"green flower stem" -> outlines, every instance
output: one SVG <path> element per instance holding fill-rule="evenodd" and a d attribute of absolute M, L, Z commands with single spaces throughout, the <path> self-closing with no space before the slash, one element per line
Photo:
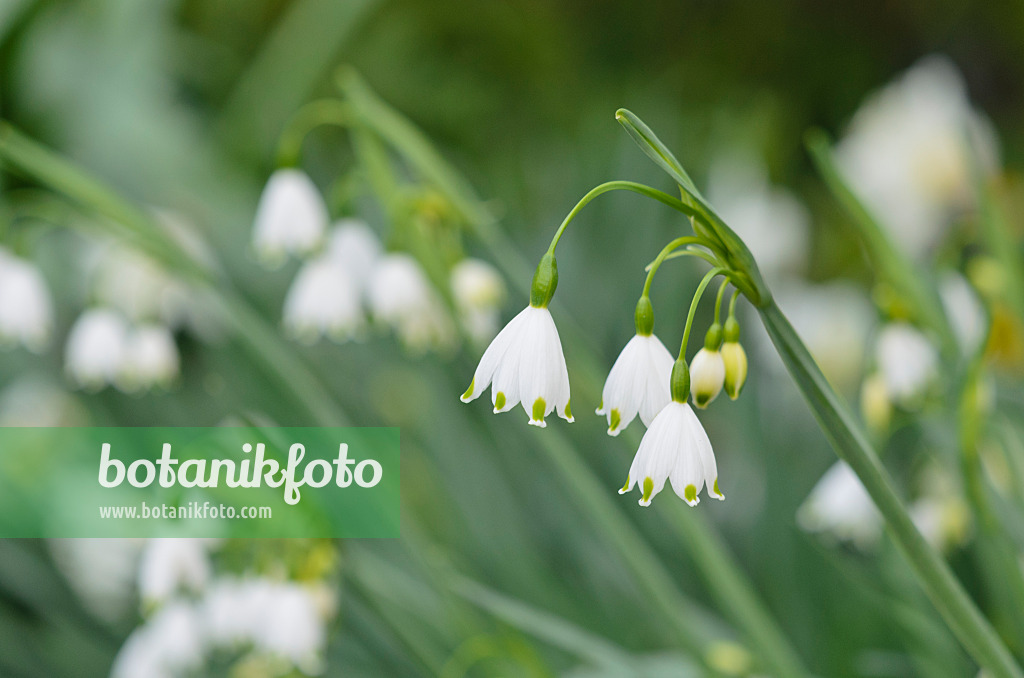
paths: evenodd
<path fill-rule="evenodd" d="M 511 280 L 519 283 L 523 292 L 528 294 L 533 268 L 499 226 L 498 222 L 460 174 L 456 172 L 419 129 L 380 98 L 352 70 L 339 73 L 339 84 L 362 121 L 396 149 L 418 173 L 445 194 Z M 720 609 L 745 634 L 774 675 L 783 678 L 798 678 L 807 675 L 796 653 L 757 594 L 755 588 L 721 540 L 711 538 L 713 532 L 700 512 L 682 510 L 673 523 L 684 534 L 688 552 L 695 555 L 697 568 Z M 644 572 L 648 590 L 666 613 L 687 615 L 687 608 L 672 610 L 677 602 L 677 595 L 663 595 L 665 591 L 678 591 L 674 583 L 644 541 L 640 539 L 589 469 L 570 449 L 553 443 L 551 435 L 537 437 L 564 473 L 566 485 L 601 508 L 594 521 L 615 543 L 619 552 L 639 575 Z M 598 398 L 605 369 L 593 360 L 583 360 L 577 365 L 586 383 L 597 385 L 591 397 Z M 573 326 L 572 317 L 564 317 L 565 325 Z M 593 479 L 584 487 L 579 478 Z"/>
<path fill-rule="evenodd" d="M 172 238 L 168 236 L 151 217 L 69 162 L 19 133 L 9 124 L 0 121 L 0 159 L 88 209 L 109 219 L 97 220 L 97 226 L 108 227 L 114 235 L 123 236 L 126 230 L 142 248 L 180 275 L 205 288 L 219 307 L 221 314 L 235 330 L 235 334 L 265 371 L 305 406 L 320 426 L 345 426 L 346 418 L 320 382 L 282 341 L 276 332 L 223 280 L 215 280 L 189 257 Z"/>
<path fill-rule="evenodd" d="M 716 296 L 714 315 L 714 323 L 720 324 L 721 307 L 725 291 L 730 281 L 727 277 L 722 282 Z"/>
<path fill-rule="evenodd" d="M 924 538 L 913 523 L 888 474 L 870 445 L 858 422 L 832 388 L 791 325 L 773 300 L 767 305 L 758 309 L 770 337 L 838 456 L 849 464 L 858 476 L 885 520 L 891 535 L 917 574 L 921 584 L 956 636 L 979 665 L 994 678 L 1024 678 L 1024 674 L 998 636 L 967 594 L 946 563 Z"/>
<path fill-rule="evenodd" d="M 665 261 L 667 261 L 689 256 L 700 258 L 706 261 L 714 267 L 725 267 L 717 254 L 700 249 L 692 244 L 685 249 L 681 251 L 675 251 L 665 257 Z M 645 267 L 645 271 L 649 272 L 654 263 L 653 261 Z M 708 247 L 707 243 L 701 243 L 703 245 Z"/>
<path fill-rule="evenodd" d="M 582 197 L 565 218 L 557 230 L 547 251 L 553 253 L 563 233 L 568 225 L 588 203 L 597 197 L 605 193 L 616 190 L 625 190 L 634 192 L 659 201 L 691 217 L 697 217 L 697 211 L 672 196 L 661 191 L 639 183 L 627 181 L 612 181 L 601 184 L 592 189 Z"/>
<path fill-rule="evenodd" d="M 706 273 L 697 288 L 692 299 L 687 318 L 678 358 L 681 360 L 686 360 L 686 351 L 691 330 L 697 307 L 702 296 L 705 290 L 715 276 L 722 274 L 728 274 L 727 270 L 721 267 L 712 269 Z"/>
<path fill-rule="evenodd" d="M 322 99 L 305 104 L 292 118 L 282 134 L 278 146 L 277 161 L 279 167 L 288 167 L 297 165 L 301 155 L 301 148 L 306 137 L 313 129 L 325 125 L 332 125 L 348 129 L 356 121 L 348 103 L 335 99 Z"/>
<path fill-rule="evenodd" d="M 735 289 L 731 297 L 729 305 L 728 313 L 728 317 L 735 317 L 735 313 L 737 301 L 740 294 L 740 289 Z"/>
<path fill-rule="evenodd" d="M 669 256 L 672 252 L 682 246 L 692 244 L 702 244 L 701 238 L 694 236 L 684 236 L 670 241 L 659 253 L 654 261 L 646 268 L 647 274 L 641 295 L 645 297 L 649 296 L 650 288 L 654 277 L 658 269 L 661 265 Z M 678 253 L 684 256 L 687 252 Z"/>

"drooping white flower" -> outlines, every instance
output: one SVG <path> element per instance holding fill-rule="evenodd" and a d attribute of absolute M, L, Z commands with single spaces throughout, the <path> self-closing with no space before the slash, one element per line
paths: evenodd
<path fill-rule="evenodd" d="M 121 314 L 111 309 L 95 308 L 83 312 L 72 327 L 65 347 L 65 370 L 72 383 L 79 387 L 96 390 L 114 382 L 120 374 L 126 356 L 129 326 Z"/>
<path fill-rule="evenodd" d="M 233 579 L 224 577 L 212 583 L 203 600 L 201 608 L 210 642 L 217 647 L 228 648 L 252 647 L 254 651 L 283 659 L 308 674 L 318 674 L 322 668 L 322 654 L 327 641 L 324 621 L 312 592 L 305 587 L 291 582 L 278 582 L 262 578 Z"/>
<path fill-rule="evenodd" d="M 194 607 L 182 601 L 172 601 L 158 610 L 149 620 L 133 632 L 119 651 L 111 670 L 111 678 L 179 678 L 200 668 L 205 660 L 205 651 L 201 621 Z"/>
<path fill-rule="evenodd" d="M 957 208 L 965 205 L 970 198 L 972 154 L 976 154 L 982 165 L 993 168 L 997 163 L 998 147 L 990 124 L 971 107 L 963 78 L 952 63 L 944 57 L 932 56 L 922 60 L 897 79 L 867 99 L 852 119 L 847 133 L 837 146 L 836 153 L 840 168 L 856 192 L 895 241 L 912 257 L 919 258 L 936 244 Z"/>
<path fill-rule="evenodd" d="M 336 221 L 329 235 L 325 254 L 336 261 L 360 291 L 364 290 L 368 284 L 374 266 L 382 254 L 382 247 L 378 236 L 370 226 L 360 219 L 347 218 Z"/>
<path fill-rule="evenodd" d="M 977 293 L 968 281 L 960 273 L 948 272 L 941 277 L 939 283 L 939 291 L 944 310 L 956 337 L 959 346 L 964 355 L 971 356 L 978 351 L 987 331 L 988 317 L 985 309 Z"/>
<path fill-rule="evenodd" d="M 260 259 L 269 265 L 279 265 L 288 254 L 304 255 L 314 250 L 320 243 L 328 226 L 329 218 L 326 206 L 317 188 L 309 177 L 299 169 L 285 168 L 274 172 L 268 181 L 260 198 L 255 217 L 253 247 Z"/>
<path fill-rule="evenodd" d="M 181 538 L 155 538 L 148 540 L 139 565 L 138 582 L 139 595 L 144 605 L 159 605 L 181 590 L 200 591 L 210 578 L 210 565 L 207 550 L 207 542 L 201 539 Z"/>
<path fill-rule="evenodd" d="M 938 375 L 938 353 L 936 347 L 918 330 L 905 322 L 889 323 L 880 331 L 876 347 L 876 359 L 890 397 L 894 402 L 906 404 L 919 397 Z"/>
<path fill-rule="evenodd" d="M 354 281 L 339 262 L 326 254 L 304 264 L 291 286 L 284 302 L 283 321 L 286 331 L 293 337 L 305 343 L 313 343 L 323 335 L 340 342 L 351 340 L 364 326 L 364 320 L 359 291 Z"/>
<path fill-rule="evenodd" d="M 690 363 L 691 385 L 691 394 L 694 404 L 699 408 L 706 408 L 718 395 L 724 386 L 726 373 L 724 360 L 720 351 L 706 346 L 699 350 Z"/>
<path fill-rule="evenodd" d="M 153 324 L 136 327 L 129 332 L 126 339 L 124 360 L 121 366 L 117 382 L 120 387 L 128 391 L 151 388 L 156 385 L 167 386 L 177 377 L 180 367 L 179 353 L 173 337 L 168 329 L 162 326 Z"/>
<path fill-rule="evenodd" d="M 531 306 L 526 307 L 501 330 L 484 352 L 468 390 L 461 396 L 462 402 L 471 402 L 492 385 L 492 402 L 495 413 L 508 411 L 521 402 L 531 425 L 546 427 L 545 417 L 557 409 L 558 415 L 570 422 L 574 421 L 571 411 L 568 373 L 557 329 L 548 309 Z"/>
<path fill-rule="evenodd" d="M 11 346 L 20 344 L 34 352 L 41 352 L 48 345 L 54 322 L 53 302 L 43 276 L 34 265 L 0 248 L 0 346 Z"/>
<path fill-rule="evenodd" d="M 455 339 L 451 320 L 437 292 L 432 286 L 418 262 L 410 254 L 392 253 L 380 259 L 372 271 L 368 293 L 370 309 L 376 320 L 392 327 L 402 342 L 413 351 L 421 352 L 433 347 L 442 348 L 449 345 Z"/>
<path fill-rule="evenodd" d="M 608 417 L 608 435 L 616 436 L 631 423 L 638 413 L 645 426 L 649 427 L 657 415 L 670 401 L 669 381 L 674 360 L 660 340 L 653 334 L 643 335 L 638 333 L 627 343 L 614 363 L 603 387 L 601 405 L 595 413 Z"/>
<path fill-rule="evenodd" d="M 804 205 L 791 193 L 770 183 L 767 171 L 760 159 L 747 152 L 733 151 L 718 158 L 709 170 L 708 195 L 717 212 L 736 232 L 751 251 L 761 271 L 770 282 L 783 276 L 800 273 L 806 265 L 810 244 L 810 216 Z"/>
<path fill-rule="evenodd" d="M 688 403 L 672 400 L 659 412 L 644 435 L 629 471 L 626 483 L 618 492 L 623 495 L 639 484 L 642 494 L 639 504 L 647 507 L 668 481 L 675 493 L 689 505 L 694 506 L 700 502 L 699 494 L 706 485 L 708 495 L 720 500 L 725 498 L 718 489 L 718 473 L 713 449 L 704 429 L 693 410 Z"/>
<path fill-rule="evenodd" d="M 505 296 L 505 285 L 500 275 L 494 267 L 482 260 L 471 258 L 466 258 L 457 263 L 451 271 L 451 281 L 452 293 L 464 327 L 474 340 L 480 342 L 489 341 L 498 330 L 500 306 Z"/>
<path fill-rule="evenodd" d="M 799 525 L 809 532 L 828 533 L 841 540 L 850 541 L 861 547 L 871 546 L 880 534 L 882 523 L 881 517 L 856 474 L 844 461 L 838 461 L 822 476 L 798 511 L 797 518 Z"/>

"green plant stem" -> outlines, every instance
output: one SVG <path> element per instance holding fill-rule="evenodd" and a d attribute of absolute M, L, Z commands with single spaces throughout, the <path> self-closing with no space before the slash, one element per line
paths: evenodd
<path fill-rule="evenodd" d="M 649 296 L 650 288 L 654 277 L 661 265 L 673 251 L 682 246 L 690 244 L 701 244 L 701 239 L 696 236 L 684 236 L 670 241 L 659 253 L 655 259 L 647 268 L 647 274 L 643 288 L 642 296 Z"/>
<path fill-rule="evenodd" d="M 721 307 L 725 291 L 729 283 L 729 279 L 727 278 L 722 281 L 716 297 L 714 313 L 714 324 L 720 324 Z"/>
<path fill-rule="evenodd" d="M 281 136 L 278 145 L 277 161 L 279 166 L 285 167 L 298 165 L 301 154 L 301 148 L 306 137 L 313 129 L 325 125 L 332 125 L 347 129 L 351 127 L 355 119 L 350 107 L 347 103 L 336 99 L 322 99 L 305 104 L 291 119 Z"/>
<path fill-rule="evenodd" d="M 771 339 L 838 456 L 849 464 L 859 478 L 885 520 L 891 535 L 917 574 L 921 584 L 956 636 L 975 660 L 994 678 L 1024 678 L 1024 674 L 987 620 L 982 615 L 945 562 L 923 537 L 912 521 L 890 478 L 854 417 L 832 388 L 789 322 L 774 301 L 758 310 Z"/>
<path fill-rule="evenodd" d="M 595 198 L 605 193 L 616 190 L 625 190 L 634 192 L 656 200 L 673 208 L 690 217 L 697 217 L 697 211 L 670 195 L 646 185 L 628 181 L 611 181 L 599 185 L 591 190 L 581 198 L 564 219 L 552 239 L 548 251 L 553 254 L 563 233 L 569 224 L 587 204 Z"/>
<path fill-rule="evenodd" d="M 686 360 L 686 351 L 696 311 L 703 293 L 714 277 L 724 273 L 728 273 L 724 268 L 715 268 L 707 272 L 697 287 L 691 302 L 686 322 L 682 339 L 678 358 L 681 360 Z"/>

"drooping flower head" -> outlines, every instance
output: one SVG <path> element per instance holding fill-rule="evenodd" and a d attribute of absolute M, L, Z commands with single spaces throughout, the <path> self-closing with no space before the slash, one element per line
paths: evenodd
<path fill-rule="evenodd" d="M 722 344 L 723 332 L 722 326 L 716 322 L 709 329 L 706 336 L 704 347 L 700 349 L 693 359 L 690 365 L 691 386 L 690 386 L 693 403 L 699 408 L 706 408 L 718 395 L 724 386 L 726 374 L 725 364 L 720 349 Z"/>
<path fill-rule="evenodd" d="M 0 248 L 0 345 L 20 344 L 34 352 L 41 352 L 48 344 L 54 321 L 53 303 L 49 291 L 41 274 L 32 264 Z"/>
<path fill-rule="evenodd" d="M 608 435 L 616 436 L 631 423 L 638 413 L 645 426 L 650 426 L 656 416 L 670 401 L 669 379 L 672 371 L 673 357 L 653 332 L 653 312 L 649 297 L 643 295 L 637 305 L 636 314 L 636 333 L 626 345 L 613 365 L 604 385 L 601 404 L 596 413 L 608 417 Z"/>
<path fill-rule="evenodd" d="M 643 492 L 639 501 L 641 506 L 648 506 L 669 481 L 673 491 L 691 507 L 699 503 L 699 494 L 706 485 L 708 495 L 720 500 L 724 498 L 718 487 L 717 465 L 711 444 L 696 414 L 686 401 L 690 390 L 688 369 L 685 360 L 679 359 L 673 365 L 671 379 L 671 400 L 658 414 L 644 435 L 629 471 L 625 485 L 619 491 L 620 495 L 630 491 L 638 484 Z"/>
<path fill-rule="evenodd" d="M 259 201 L 254 224 L 253 247 L 258 257 L 266 264 L 272 266 L 281 265 L 288 254 L 303 255 L 314 250 L 320 243 L 328 224 L 329 218 L 327 208 L 318 190 L 310 178 L 303 171 L 293 168 L 286 168 L 275 171 L 268 181 Z"/>
<path fill-rule="evenodd" d="M 341 343 L 350 339 L 365 325 L 358 287 L 340 263 L 328 253 L 304 264 L 290 287 L 284 302 L 283 323 L 288 334 L 302 342 L 312 344 L 323 335 Z"/>
<path fill-rule="evenodd" d="M 739 341 L 739 324 L 734 316 L 730 316 L 727 320 L 724 327 L 725 340 L 721 348 L 721 354 L 725 369 L 724 388 L 731 400 L 737 399 L 745 383 L 748 371 L 748 361 L 745 351 Z"/>
<path fill-rule="evenodd" d="M 451 319 L 439 295 L 416 259 L 407 254 L 393 253 L 381 258 L 375 265 L 371 275 L 368 292 L 369 304 L 375 320 L 391 327 L 406 347 L 415 352 L 423 352 L 431 348 L 444 348 L 454 342 L 454 330 Z"/>
<path fill-rule="evenodd" d="M 505 326 L 486 349 L 474 374 L 473 380 L 461 399 L 468 404 L 492 385 L 492 402 L 495 413 L 508 411 L 520 403 L 527 414 L 531 425 L 546 427 L 545 417 L 557 410 L 559 416 L 570 422 L 574 421 L 570 406 L 570 390 L 567 370 L 558 332 L 547 306 L 557 284 L 557 268 L 554 256 L 548 253 L 542 259 L 534 278 L 531 303 Z"/>
<path fill-rule="evenodd" d="M 118 376 L 118 384 L 123 390 L 130 391 L 150 388 L 154 386 L 168 386 L 177 377 L 180 367 L 180 360 L 177 346 L 171 333 L 166 327 L 155 324 L 148 324 L 133 328 L 126 337 L 125 354 Z"/>
<path fill-rule="evenodd" d="M 126 354 L 129 330 L 129 325 L 120 313 L 106 308 L 89 309 L 81 314 L 71 329 L 65 348 L 65 370 L 69 378 L 76 386 L 92 390 L 97 390 L 115 381 L 119 377 Z"/>
<path fill-rule="evenodd" d="M 505 297 L 505 286 L 499 273 L 488 263 L 478 259 L 467 258 L 458 262 L 451 270 L 451 284 L 452 294 L 463 325 L 473 339 L 482 343 L 494 337 L 499 324 L 499 308 Z"/>

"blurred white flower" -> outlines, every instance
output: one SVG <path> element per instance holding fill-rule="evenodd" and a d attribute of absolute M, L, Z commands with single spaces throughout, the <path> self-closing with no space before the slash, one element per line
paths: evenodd
<path fill-rule="evenodd" d="M 910 515 L 915 525 L 929 543 L 938 550 L 946 552 L 964 543 L 970 534 L 972 519 L 971 510 L 964 497 L 958 476 L 950 472 L 934 461 L 925 467 L 918 478 L 917 484 L 921 494 L 914 500 L 909 508 Z"/>
<path fill-rule="evenodd" d="M 881 532 L 882 520 L 869 495 L 852 469 L 844 461 L 838 461 L 822 476 L 800 508 L 797 514 L 797 521 L 804 530 L 817 533 L 827 533 L 841 540 L 854 542 L 858 547 L 865 548 L 874 544 Z"/>
<path fill-rule="evenodd" d="M 960 350 L 967 356 L 973 356 L 981 347 L 987 333 L 988 316 L 980 298 L 966 278 L 956 272 L 947 272 L 939 280 L 939 292 L 945 313 L 955 334 Z"/>
<path fill-rule="evenodd" d="M 331 229 L 326 248 L 326 255 L 336 261 L 361 293 L 367 286 L 374 266 L 382 254 L 382 247 L 379 238 L 373 229 L 362 220 L 350 218 L 338 220 Z"/>
<path fill-rule="evenodd" d="M 144 325 L 131 330 L 126 338 L 124 359 L 117 380 L 118 385 L 126 391 L 150 388 L 157 385 L 166 387 L 172 383 L 179 373 L 180 361 L 178 350 L 173 337 L 167 328 L 157 325 Z"/>
<path fill-rule="evenodd" d="M 376 320 L 392 327 L 402 342 L 413 351 L 422 352 L 432 348 L 444 348 L 454 342 L 454 331 L 451 319 L 440 297 L 415 259 L 408 254 L 392 253 L 381 258 L 376 264 L 371 274 L 368 292 L 370 308 Z"/>
<path fill-rule="evenodd" d="M 68 581 L 70 587 L 86 608 L 100 620 L 113 624 L 128 616 L 135 599 L 136 571 L 140 553 L 147 542 L 143 539 L 103 538 L 68 538 L 48 540 L 48 545 L 58 568 Z"/>
<path fill-rule="evenodd" d="M 694 506 L 700 502 L 699 494 L 706 484 L 708 495 L 720 500 L 725 499 L 718 487 L 717 467 L 713 449 L 704 429 L 690 405 L 672 400 L 658 414 L 644 435 L 629 471 L 625 485 L 619 490 L 619 494 L 625 494 L 638 484 L 643 492 L 639 504 L 647 507 L 668 481 L 675 493 L 689 505 Z"/>
<path fill-rule="evenodd" d="M 608 435 L 616 436 L 631 423 L 638 413 L 645 426 L 650 426 L 657 415 L 671 400 L 669 384 L 674 359 L 657 336 L 636 334 L 624 347 L 612 367 L 603 387 L 601 405 L 595 412 L 608 418 Z"/>
<path fill-rule="evenodd" d="M 30 426 L 38 427 L 81 426 L 88 424 L 88 416 L 81 405 L 69 392 L 57 385 L 32 375 L 28 375 L 17 379 L 5 387 L 0 394 L 0 426 Z"/>
<path fill-rule="evenodd" d="M 323 255 L 304 264 L 290 287 L 284 303 L 283 323 L 289 335 L 305 343 L 313 343 L 323 335 L 340 342 L 352 339 L 362 329 L 364 322 L 359 290 L 356 283 L 342 265 L 333 256 Z"/>
<path fill-rule="evenodd" d="M 48 345 L 54 322 L 53 302 L 43 276 L 34 265 L 0 248 L 0 346 L 11 346 L 20 344 L 34 352 L 42 352 Z"/>
<path fill-rule="evenodd" d="M 781 275 L 800 273 L 806 265 L 810 246 L 810 219 L 808 211 L 800 201 L 788 191 L 772 185 L 762 162 L 750 153 L 739 151 L 720 156 L 711 166 L 708 182 L 708 196 L 718 213 L 742 239 L 751 251 L 761 271 L 770 281 L 778 280 Z"/>
<path fill-rule="evenodd" d="M 478 397 L 492 382 L 492 402 L 495 413 L 508 411 L 521 402 L 532 426 L 546 427 L 545 418 L 557 408 L 558 415 L 571 423 L 574 419 L 571 413 L 569 378 L 558 332 L 549 310 L 532 306 L 526 307 L 501 330 L 484 352 L 469 387 L 460 399 L 467 403 Z"/>
<path fill-rule="evenodd" d="M 317 188 L 309 177 L 299 169 L 286 168 L 275 171 L 268 181 L 259 200 L 254 223 L 253 246 L 258 257 L 267 265 L 273 266 L 280 265 L 289 254 L 300 255 L 308 254 L 320 244 L 328 225 L 329 219 L 327 208 Z"/>
<path fill-rule="evenodd" d="M 721 352 L 716 349 L 710 349 L 705 346 L 701 348 L 692 360 L 690 365 L 691 385 L 691 395 L 693 403 L 699 408 L 704 409 L 721 393 L 725 380 L 725 364 Z"/>
<path fill-rule="evenodd" d="M 73 325 L 67 340 L 65 350 L 65 370 L 73 385 L 91 390 L 96 390 L 113 383 L 118 377 L 125 359 L 129 327 L 123 316 L 119 312 L 104 308 L 93 308 L 82 313 Z"/>
<path fill-rule="evenodd" d="M 896 403 L 903 405 L 909 404 L 921 395 L 938 375 L 938 352 L 934 345 L 918 330 L 904 322 L 888 323 L 880 330 L 876 346 L 876 360 L 890 398 Z"/>
<path fill-rule="evenodd" d="M 896 80 L 868 98 L 853 117 L 846 135 L 836 148 L 838 164 L 855 191 L 899 245 L 912 257 L 920 258 L 938 242 L 956 209 L 965 206 L 971 198 L 971 166 L 973 153 L 984 167 L 993 168 L 998 164 L 998 145 L 990 124 L 971 107 L 963 80 L 955 66 L 946 57 L 932 56 L 920 61 Z"/>
<path fill-rule="evenodd" d="M 875 317 L 873 307 L 865 294 L 855 286 L 842 282 L 833 282 L 822 284 L 802 284 L 794 281 L 787 285 L 777 286 L 774 296 L 829 381 L 841 388 L 854 386 L 861 377 L 865 356 L 865 349 Z M 763 342 L 758 348 L 767 364 L 777 364 L 777 354 L 769 342 Z"/>
<path fill-rule="evenodd" d="M 463 325 L 473 340 L 482 343 L 493 338 L 498 329 L 500 321 L 500 307 L 505 297 L 505 285 L 498 271 L 487 262 L 472 258 L 466 258 L 457 263 L 451 271 L 451 281 L 452 293 Z"/>
<path fill-rule="evenodd" d="M 139 565 L 138 582 L 139 596 L 144 606 L 158 605 L 163 603 L 181 590 L 200 591 L 210 579 L 210 564 L 207 550 L 208 542 L 202 539 L 182 538 L 154 538 L 148 540 Z"/>
<path fill-rule="evenodd" d="M 201 619 L 194 608 L 186 602 L 172 601 L 158 610 L 151 618 L 131 634 L 117 655 L 111 670 L 111 678 L 178 678 L 200 668 L 206 660 Z"/>
<path fill-rule="evenodd" d="M 290 582 L 278 582 L 261 578 L 234 579 L 224 578 L 213 581 L 204 597 L 201 609 L 210 643 L 218 647 L 233 648 L 252 647 L 255 651 L 284 659 L 308 674 L 319 674 L 323 669 L 322 656 L 326 643 L 326 630 L 324 620 L 313 593 L 303 586 Z"/>
<path fill-rule="evenodd" d="M 93 263 L 93 297 L 97 304 L 118 310 L 128 319 L 134 322 L 159 320 L 166 321 L 176 320 L 185 314 L 184 306 L 188 303 L 190 297 L 184 285 L 169 274 L 151 258 L 135 249 L 114 243 L 106 243 L 101 245 Z"/>

